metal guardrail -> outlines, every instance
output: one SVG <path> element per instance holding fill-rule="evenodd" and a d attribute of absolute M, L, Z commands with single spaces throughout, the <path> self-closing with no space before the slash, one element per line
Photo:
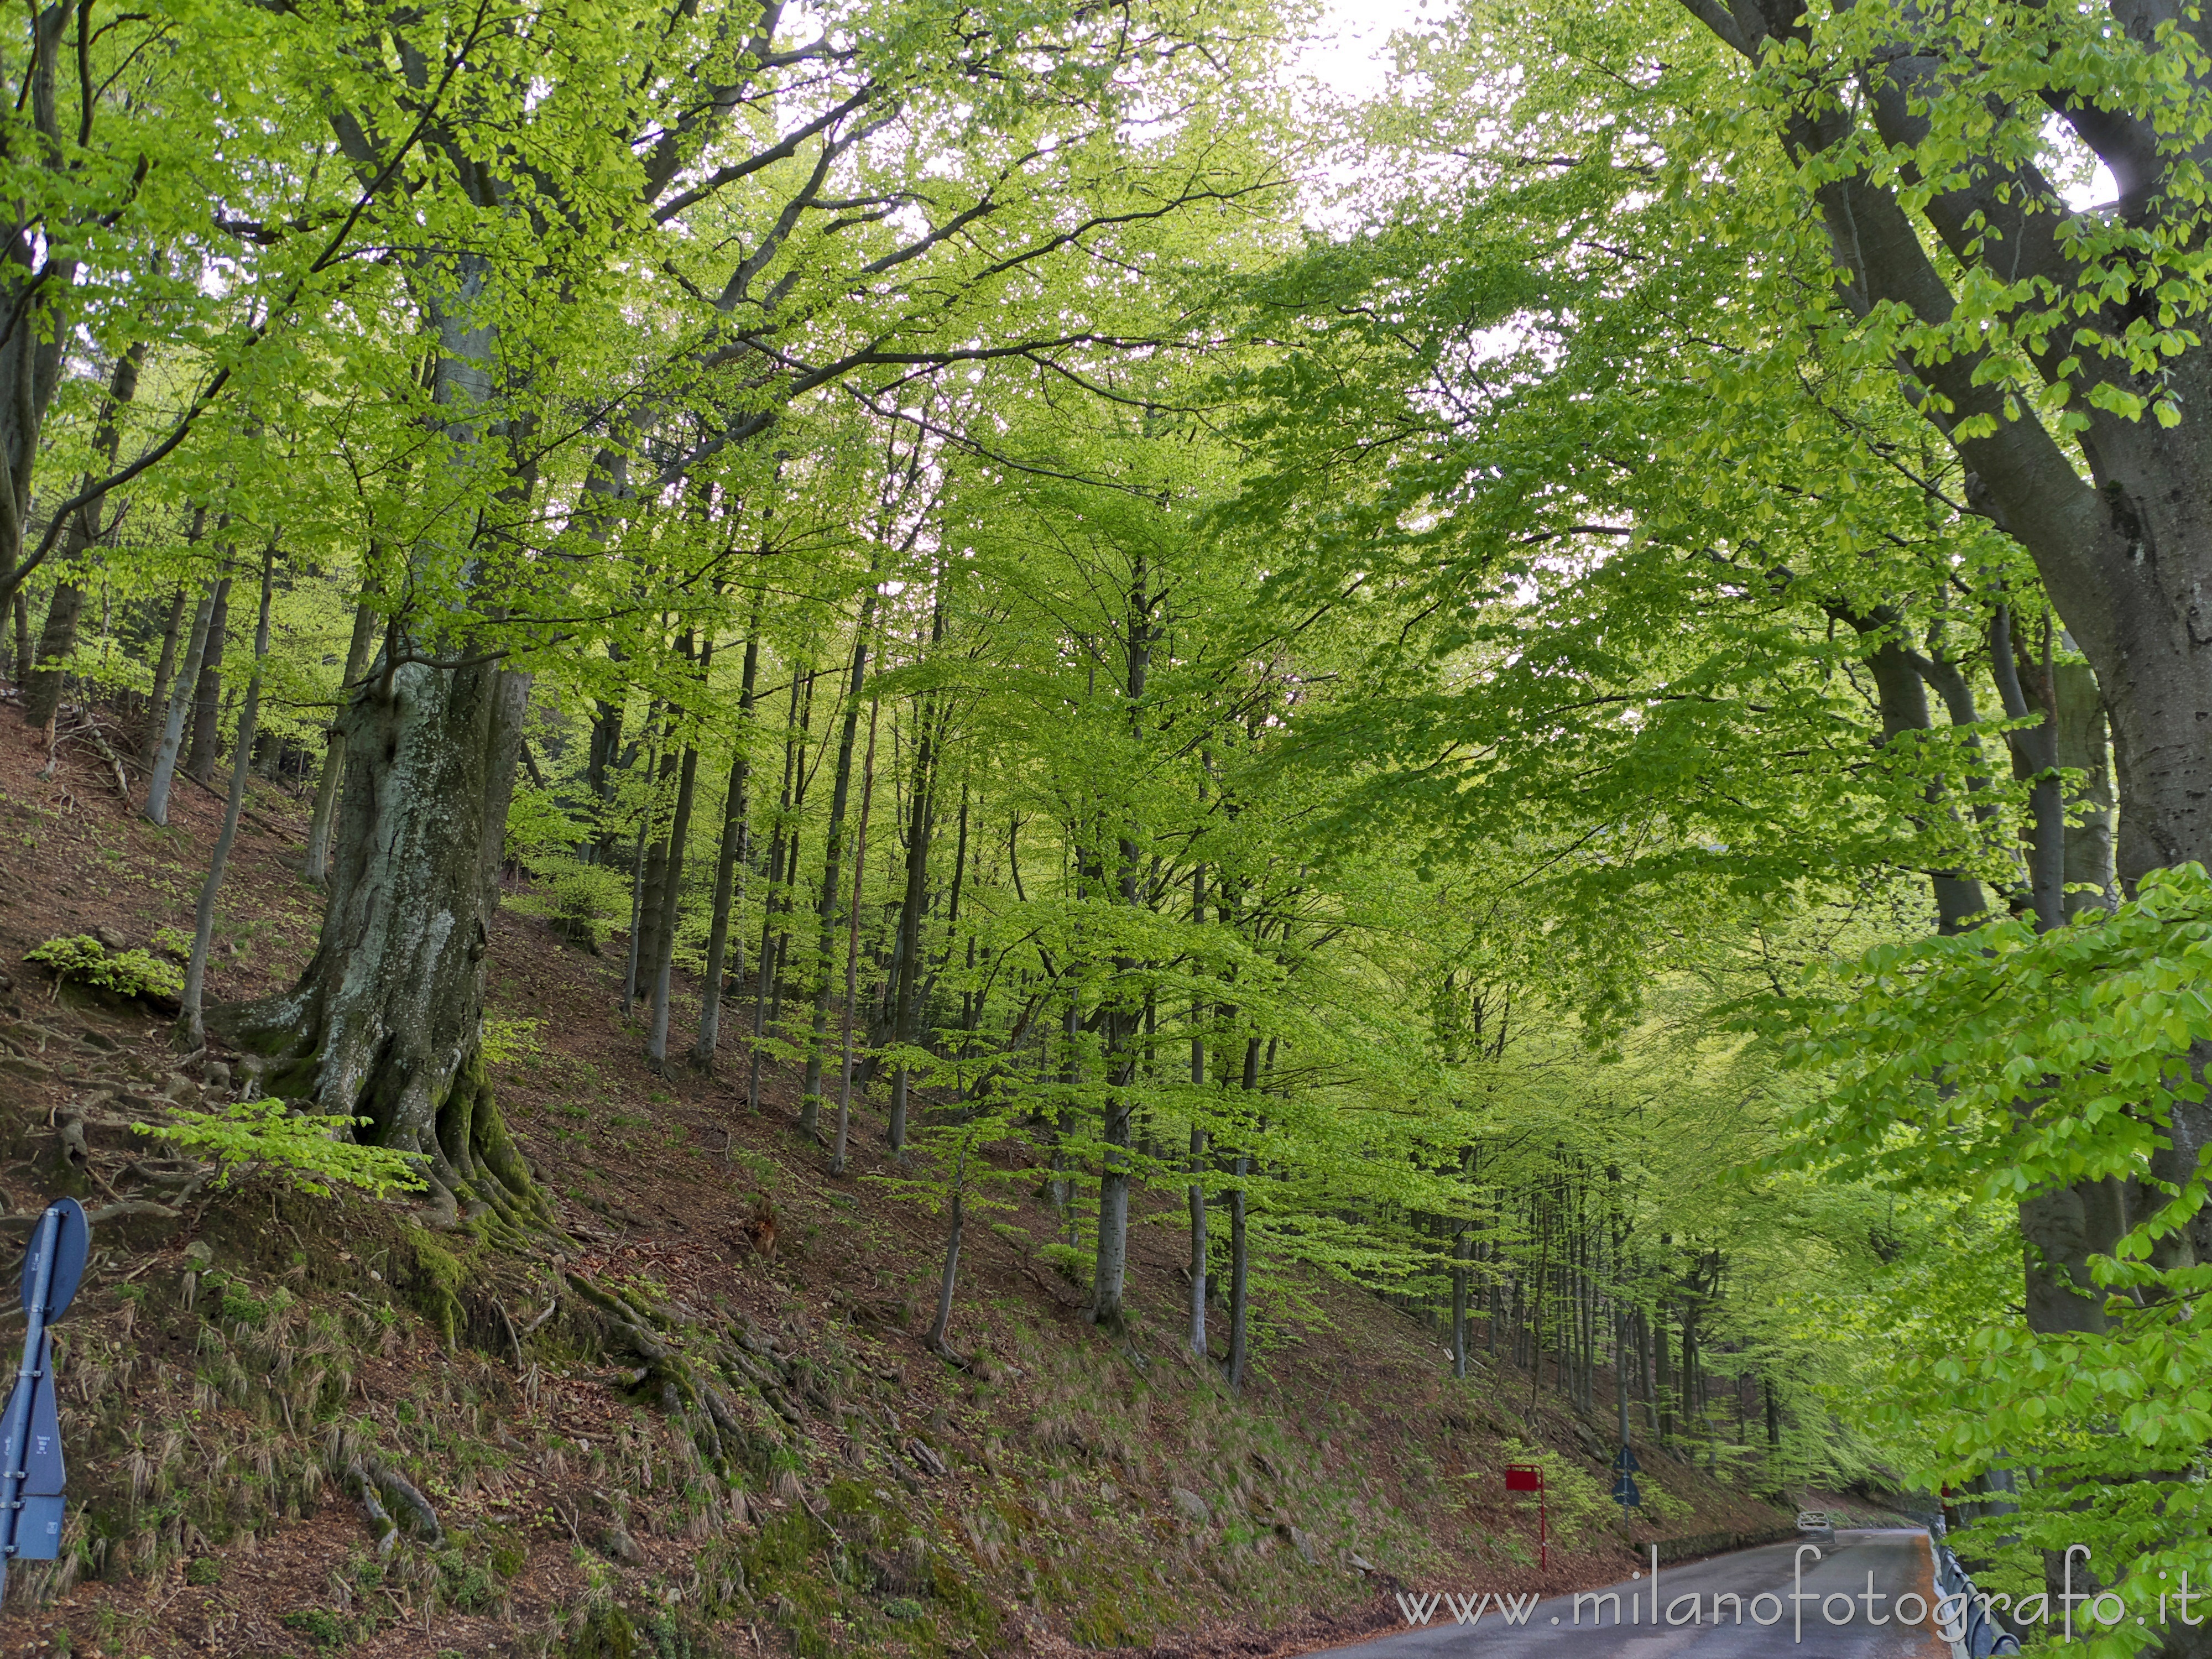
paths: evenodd
<path fill-rule="evenodd" d="M 1978 1593 L 1969 1575 L 1949 1548 L 1932 1529 L 1929 1538 L 1935 1563 L 1935 1577 L 1939 1595 L 1948 1601 L 1955 1601 L 1960 1608 L 1956 1617 L 1939 1626 L 1939 1633 L 1950 1643 L 1954 1659 L 1991 1659 L 1991 1656 L 2016 1655 L 2021 1651 L 2019 1639 L 1990 1616 L 1986 1601 Z"/>

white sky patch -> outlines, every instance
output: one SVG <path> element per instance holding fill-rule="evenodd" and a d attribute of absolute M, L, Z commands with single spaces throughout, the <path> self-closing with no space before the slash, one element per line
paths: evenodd
<path fill-rule="evenodd" d="M 1310 35 L 1291 57 L 1286 69 L 1292 81 L 1306 83 L 1300 100 L 1312 120 L 1328 122 L 1338 108 L 1375 100 L 1385 91 L 1392 68 L 1388 49 L 1393 32 L 1418 27 L 1450 5 L 1453 0 L 1323 0 Z M 1382 182 L 1364 158 L 1340 143 L 1327 160 L 1308 174 L 1301 215 L 1308 228 L 1339 237 L 1354 234 L 1364 215 L 1357 197 Z"/>
<path fill-rule="evenodd" d="M 1387 43 L 1393 30 L 1415 26 L 1425 9 L 1425 0 L 1327 0 L 1315 39 L 1297 55 L 1294 72 L 1311 76 L 1339 97 L 1352 100 L 1370 98 L 1382 90 L 1388 74 Z"/>

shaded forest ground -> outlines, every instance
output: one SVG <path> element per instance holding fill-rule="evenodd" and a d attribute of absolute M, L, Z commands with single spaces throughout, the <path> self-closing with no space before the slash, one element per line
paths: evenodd
<path fill-rule="evenodd" d="M 220 802 L 182 781 L 171 829 L 138 820 L 99 757 L 64 744 L 58 762 L 10 714 L 0 735 L 0 1273 L 12 1272 L 28 1218 L 53 1190 L 136 1206 L 97 1230 L 93 1267 L 58 1341 L 73 1506 L 69 1559 L 16 1571 L 0 1622 L 0 1651 L 386 1656 L 1038 1652 L 1120 1647 L 1186 1656 L 1292 1653 L 1395 1623 L 1398 1584 L 1554 1591 L 1623 1577 L 1656 1538 L 1683 1552 L 1771 1531 L 1789 1516 L 1638 1440 L 1646 1479 L 1680 1504 L 1667 1525 L 1598 1507 L 1535 1568 L 1534 1513 L 1501 1490 L 1509 1440 L 1551 1449 L 1602 1491 L 1612 1437 L 1608 1377 L 1594 1420 L 1509 1366 L 1453 1382 L 1433 1332 L 1370 1295 L 1319 1281 L 1302 1287 L 1326 1323 L 1267 1327 L 1248 1397 L 1233 1401 L 1182 1352 L 1182 1207 L 1163 1200 L 1132 1231 L 1133 1337 L 1119 1349 L 1079 1322 L 1084 1295 L 1038 1257 L 1053 1218 L 1034 1199 L 999 1229 L 970 1226 L 953 1340 L 975 1362 L 958 1370 L 921 1346 L 943 1243 L 938 1224 L 883 1189 L 880 1113 L 860 1114 L 854 1170 L 842 1180 L 791 1127 L 796 1077 L 775 1070 L 762 1116 L 743 1114 L 742 1075 L 661 1079 L 617 1013 L 619 960 L 587 955 L 510 908 L 492 942 L 491 1015 L 540 1024 L 495 1070 L 508 1120 L 558 1204 L 565 1231 L 529 1256 L 420 1229 L 405 1205 L 312 1200 L 252 1182 L 176 1206 L 149 1185 L 133 1122 L 161 1122 L 169 1104 L 228 1097 L 201 1066 L 179 1073 L 158 1013 L 63 991 L 23 953 L 49 937 L 104 929 L 136 946 L 188 926 Z M 226 1000 L 286 983 L 313 949 L 320 901 L 296 874 L 307 804 L 256 780 L 217 925 L 210 994 Z M 729 1435 L 751 1448 L 741 1478 L 708 1468 L 653 1366 L 611 1345 L 578 1283 L 686 1322 L 674 1344 L 719 1342 L 785 1421 Z M 438 1513 L 441 1538 L 406 1536 L 380 1553 L 350 1474 L 384 1468 L 411 1482 Z"/>

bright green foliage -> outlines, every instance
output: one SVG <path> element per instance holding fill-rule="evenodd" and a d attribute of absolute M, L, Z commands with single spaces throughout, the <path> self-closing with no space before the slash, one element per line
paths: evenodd
<path fill-rule="evenodd" d="M 219 1162 L 218 1187 L 258 1174 L 270 1175 L 317 1198 L 331 1196 L 331 1182 L 353 1187 L 380 1199 L 398 1191 L 422 1189 L 426 1185 L 411 1155 L 338 1138 L 334 1120 L 293 1113 L 281 1099 L 234 1102 L 214 1110 L 173 1109 L 169 1125 L 133 1125 L 136 1130 L 189 1152 L 213 1156 Z"/>
<path fill-rule="evenodd" d="M 173 965 L 137 948 L 112 952 L 90 935 L 52 938 L 26 953 L 26 959 L 49 966 L 59 978 L 72 979 L 129 997 L 149 995 L 177 997 L 182 991 L 182 973 Z"/>
<path fill-rule="evenodd" d="M 483 1021 L 481 1043 L 486 1064 L 502 1064 L 522 1059 L 542 1051 L 543 1045 L 535 1034 L 545 1024 L 542 1018 L 504 1019 L 488 1018 Z"/>
<path fill-rule="evenodd" d="M 1927 1483 L 1962 1486 L 1991 1469 L 2012 1470 L 2022 1511 L 1982 1528 L 2003 1538 L 2018 1577 L 2039 1571 L 2030 1552 L 2089 1545 L 2095 1573 L 2140 1610 L 2157 1597 L 2159 1574 L 2212 1580 L 2212 1504 L 2197 1470 L 2212 1423 L 2212 1268 L 2174 1244 L 2206 1197 L 2202 1168 L 2178 1193 L 2152 1173 L 2177 1101 L 2202 1098 L 2202 1057 L 2212 1038 L 2212 877 L 2194 865 L 2148 875 L 2130 902 L 2039 935 L 2020 922 L 1874 950 L 1848 969 L 1814 970 L 1796 1008 L 1813 1034 L 1793 1049 L 1799 1064 L 1820 1068 L 1826 1087 L 1794 1121 L 1802 1140 L 1789 1161 L 1957 1206 L 1958 1218 L 1902 1260 L 1869 1323 L 1897 1339 L 1896 1361 L 1865 1412 Z M 2133 1206 L 2140 1219 L 2114 1256 L 2091 1261 L 2111 1328 L 2100 1333 L 2034 1334 L 2016 1316 L 2018 1243 L 1961 1222 L 1976 1212 L 2100 1179 L 2179 1199 Z M 2100 1637 L 2104 1653 L 2132 1652 L 2128 1637 Z"/>

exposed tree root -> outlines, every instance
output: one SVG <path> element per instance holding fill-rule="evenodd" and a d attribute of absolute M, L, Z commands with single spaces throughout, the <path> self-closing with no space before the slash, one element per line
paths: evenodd
<path fill-rule="evenodd" d="M 799 1362 L 781 1354 L 738 1316 L 731 1321 L 688 1324 L 642 1308 L 619 1291 L 571 1272 L 562 1275 L 562 1307 L 573 1334 L 610 1356 L 631 1355 L 642 1363 L 629 1369 L 626 1387 L 634 1396 L 659 1405 L 688 1431 L 703 1457 L 726 1483 L 740 1489 L 771 1480 L 777 1469 L 791 1466 L 808 1416 L 801 1401 L 834 1418 L 836 1401 Z"/>
<path fill-rule="evenodd" d="M 444 1543 L 444 1534 L 435 1512 L 419 1490 L 400 1475 L 378 1462 L 356 1458 L 349 1464 L 344 1476 L 348 1487 L 358 1497 L 377 1536 L 380 1557 L 388 1555 L 397 1540 L 402 1524 L 380 1499 L 380 1493 L 405 1520 L 408 1529 L 433 1547 Z"/>

